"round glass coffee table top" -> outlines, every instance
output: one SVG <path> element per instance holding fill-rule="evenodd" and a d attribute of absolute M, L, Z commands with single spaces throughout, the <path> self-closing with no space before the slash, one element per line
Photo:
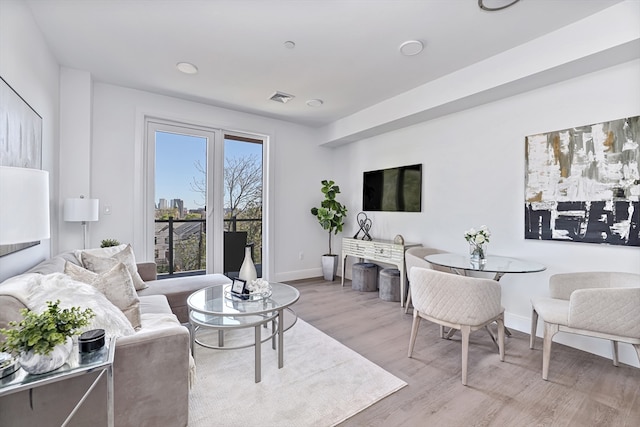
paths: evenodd
<path fill-rule="evenodd" d="M 257 324 L 264 323 L 266 319 L 275 315 L 277 311 L 283 310 L 298 301 L 300 294 L 297 289 L 289 285 L 271 282 L 271 295 L 266 298 L 246 300 L 230 295 L 229 290 L 230 284 L 211 286 L 195 292 L 187 298 L 187 302 L 192 318 L 201 324 L 218 328 L 234 328 L 251 326 Z"/>

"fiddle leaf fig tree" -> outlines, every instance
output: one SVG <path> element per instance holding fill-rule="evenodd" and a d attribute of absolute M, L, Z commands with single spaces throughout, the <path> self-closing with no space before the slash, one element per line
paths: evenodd
<path fill-rule="evenodd" d="M 331 180 L 321 180 L 322 187 L 321 190 L 325 197 L 319 208 L 314 206 L 310 212 L 317 218 L 320 225 L 329 232 L 329 251 L 328 255 L 332 255 L 332 233 L 336 234 L 343 231 L 344 219 L 347 215 L 347 208 L 336 200 L 336 195 L 340 193 L 340 188 Z"/>

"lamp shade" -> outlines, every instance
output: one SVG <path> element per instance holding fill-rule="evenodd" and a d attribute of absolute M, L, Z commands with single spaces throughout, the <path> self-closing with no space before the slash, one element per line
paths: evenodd
<path fill-rule="evenodd" d="M 99 199 L 75 198 L 65 199 L 64 208 L 64 220 L 68 222 L 75 222 L 98 221 L 99 217 Z"/>
<path fill-rule="evenodd" d="M 0 166 L 0 245 L 5 245 L 38 241 L 50 238 L 49 193 L 49 175 L 47 171 L 36 169 Z"/>

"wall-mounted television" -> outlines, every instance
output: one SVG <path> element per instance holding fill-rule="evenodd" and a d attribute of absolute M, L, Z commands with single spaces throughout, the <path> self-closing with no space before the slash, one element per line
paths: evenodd
<path fill-rule="evenodd" d="M 372 171 L 365 171 L 363 174 L 363 211 L 385 211 L 408 212 L 421 212 L 422 176 L 422 164 L 411 165 Z"/>

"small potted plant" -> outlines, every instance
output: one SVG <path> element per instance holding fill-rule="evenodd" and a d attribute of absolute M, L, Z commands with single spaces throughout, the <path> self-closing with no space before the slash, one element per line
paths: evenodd
<path fill-rule="evenodd" d="M 105 239 L 101 241 L 101 246 L 99 247 L 104 248 L 109 247 L 116 246 L 120 245 L 120 242 L 118 240 L 114 239 Z"/>
<path fill-rule="evenodd" d="M 38 374 L 57 369 L 65 363 L 72 349 L 72 336 L 79 334 L 80 328 L 88 325 L 90 321 L 95 315 L 91 309 L 81 310 L 79 306 L 64 310 L 59 308 L 60 301 L 47 301 L 47 309 L 40 314 L 27 309 L 21 309 L 23 320 L 9 322 L 10 329 L 0 329 L 0 334 L 5 335 L 5 341 L 0 346 L 0 350 L 17 356 L 20 364 L 24 370 L 31 374 Z"/>
<path fill-rule="evenodd" d="M 337 259 L 337 255 L 332 253 L 332 234 L 336 234 L 342 232 L 344 224 L 344 218 L 346 218 L 347 208 L 335 199 L 336 195 L 340 193 L 340 188 L 334 181 L 326 180 L 321 181 L 322 186 L 321 190 L 325 197 L 320 207 L 313 207 L 310 212 L 315 216 L 322 227 L 329 232 L 329 252 L 322 257 L 322 266 L 324 279 L 332 281 L 335 279 L 338 264 Z"/>

